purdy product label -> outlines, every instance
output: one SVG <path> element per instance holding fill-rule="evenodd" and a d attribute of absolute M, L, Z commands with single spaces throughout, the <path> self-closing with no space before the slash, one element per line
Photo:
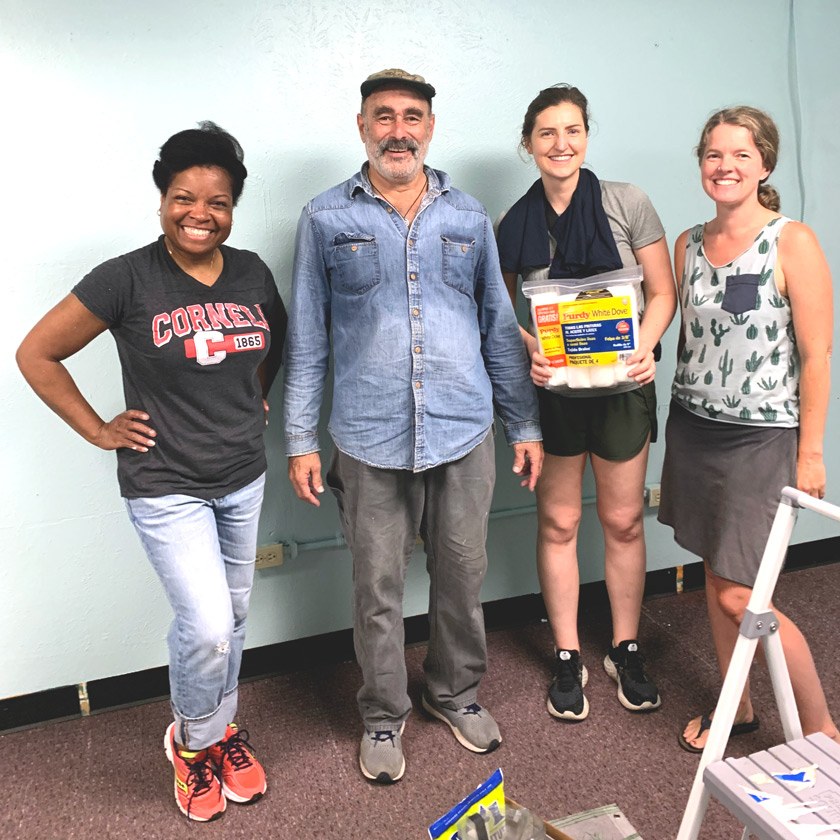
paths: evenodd
<path fill-rule="evenodd" d="M 623 295 L 586 300 L 577 300 L 535 305 L 536 326 L 542 351 L 553 367 L 576 366 L 599 366 L 612 365 L 625 360 L 636 348 L 636 331 L 634 325 L 632 297 Z"/>

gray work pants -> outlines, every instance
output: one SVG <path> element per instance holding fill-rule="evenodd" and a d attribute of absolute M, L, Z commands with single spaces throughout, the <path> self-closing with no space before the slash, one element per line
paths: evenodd
<path fill-rule="evenodd" d="M 367 730 L 398 730 L 410 712 L 404 649 L 403 600 L 405 573 L 419 532 L 425 547 L 430 584 L 429 609 L 430 637 L 424 668 L 426 688 L 434 703 L 455 710 L 475 702 L 478 685 L 486 669 L 486 645 L 480 591 L 487 567 L 486 547 L 487 525 L 495 477 L 494 434 L 489 433 L 483 442 L 462 459 L 420 472 L 370 467 L 336 449 L 326 480 L 338 502 L 344 535 L 353 557 L 355 651 L 364 681 L 357 698 L 361 716 Z"/>

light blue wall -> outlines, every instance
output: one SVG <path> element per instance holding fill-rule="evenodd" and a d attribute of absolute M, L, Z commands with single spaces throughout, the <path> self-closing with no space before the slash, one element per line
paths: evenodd
<path fill-rule="evenodd" d="M 14 366 L 12 353 L 28 328 L 93 265 L 150 241 L 158 233 L 157 198 L 149 174 L 159 144 L 171 134 L 209 117 L 234 133 L 245 147 L 248 178 L 230 244 L 258 251 L 274 270 L 283 296 L 288 296 L 294 225 L 304 201 L 355 171 L 365 156 L 355 128 L 359 82 L 371 71 L 398 65 L 423 74 L 437 86 L 437 130 L 428 162 L 451 173 L 457 185 L 481 198 L 493 217 L 519 196 L 535 175 L 517 155 L 518 128 L 527 103 L 540 88 L 560 80 L 576 82 L 590 97 L 594 120 L 588 160 L 600 177 L 636 182 L 650 193 L 672 240 L 683 228 L 710 215 L 691 153 L 704 118 L 717 106 L 743 101 L 769 109 L 779 122 L 785 146 L 775 181 L 791 214 L 801 213 L 797 153 L 801 151 L 805 218 L 815 227 L 839 276 L 838 211 L 839 64 L 840 5 L 832 0 L 795 0 L 797 97 L 791 85 L 791 4 L 785 0 L 598 2 L 433 0 L 411 6 L 378 0 L 315 0 L 311 2 L 103 2 L 99 0 L 0 0 L 0 139 L 5 176 L 1 206 L 7 315 L 0 336 L 2 459 L 0 522 L 3 585 L 0 612 L 0 698 L 163 665 L 169 609 L 136 541 L 117 493 L 114 456 L 91 448 L 58 421 L 27 389 Z M 305 551 L 280 568 L 257 573 L 248 642 L 253 647 L 350 626 L 350 564 L 346 550 Z M 268 443 L 272 462 L 260 541 L 309 541 L 334 537 L 339 529 L 330 498 L 318 512 L 292 500 L 280 447 L 279 394 L 275 391 Z M 494 519 L 490 529 L 491 567 L 483 594 L 489 600 L 536 591 L 533 514 Z M 69 363 L 81 387 L 102 415 L 111 416 L 123 408 L 114 343 L 105 335 Z M 579 542 L 585 580 L 602 577 L 601 538 L 590 506 Z M 692 559 L 675 549 L 669 533 L 648 516 L 650 567 L 661 568 Z M 509 454 L 500 446 L 496 510 L 529 506 L 533 500 L 511 480 Z M 424 612 L 426 585 L 421 556 L 410 570 L 406 614 Z M 827 449 L 833 497 L 840 500 L 840 445 L 830 432 Z M 674 341 L 672 328 L 660 377 L 660 417 L 664 423 Z M 835 535 L 831 528 L 804 515 L 797 540 Z M 657 481 L 663 448 L 653 448 L 649 480 Z M 796 116 L 800 111 L 802 144 L 797 148 Z M 837 421 L 835 386 L 831 420 Z"/>

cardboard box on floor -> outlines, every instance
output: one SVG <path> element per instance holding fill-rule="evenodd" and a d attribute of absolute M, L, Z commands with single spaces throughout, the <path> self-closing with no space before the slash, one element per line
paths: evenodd
<path fill-rule="evenodd" d="M 543 820 L 543 827 L 549 840 L 573 840 L 573 838 L 551 824 Z M 518 809 L 522 810 L 524 806 L 507 796 L 505 796 L 505 802 L 507 807 Z"/>
<path fill-rule="evenodd" d="M 643 840 L 615 803 L 601 807 L 560 819 L 552 820 L 551 824 L 555 831 L 560 831 L 560 836 L 573 840 Z"/>

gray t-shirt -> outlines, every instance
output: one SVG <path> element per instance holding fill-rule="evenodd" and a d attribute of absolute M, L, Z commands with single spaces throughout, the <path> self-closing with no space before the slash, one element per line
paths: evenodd
<path fill-rule="evenodd" d="M 221 246 L 225 266 L 213 286 L 205 286 L 181 270 L 168 254 L 162 237 L 149 245 L 101 264 L 82 279 L 72 291 L 87 309 L 107 323 L 116 343 L 121 364 L 126 408 L 143 410 L 150 415 L 149 425 L 157 432 L 156 445 L 144 453 L 124 448 L 117 450 L 119 484 L 123 497 L 132 498 L 185 494 L 208 500 L 229 494 L 258 478 L 266 468 L 263 436 L 266 424 L 257 370 L 273 342 L 275 354 L 280 352 L 284 342 L 286 315 L 270 270 L 255 253 Z"/>

